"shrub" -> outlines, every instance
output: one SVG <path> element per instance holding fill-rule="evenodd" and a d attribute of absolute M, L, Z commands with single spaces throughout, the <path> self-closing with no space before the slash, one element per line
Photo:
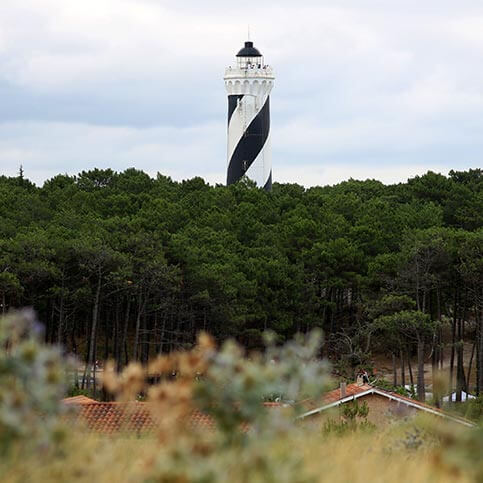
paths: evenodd
<path fill-rule="evenodd" d="M 41 341 L 42 326 L 38 323 L 32 310 L 23 310 L 0 319 L 0 388 L 0 451 L 5 454 L 16 442 L 45 448 L 62 435 L 58 421 L 60 410 L 60 401 L 64 394 L 65 386 L 65 375 L 61 355 L 58 349 L 44 346 Z"/>

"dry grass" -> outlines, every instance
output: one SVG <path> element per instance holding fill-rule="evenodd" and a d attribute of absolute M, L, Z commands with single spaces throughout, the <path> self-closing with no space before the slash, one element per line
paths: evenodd
<path fill-rule="evenodd" d="M 400 428 L 369 434 L 354 433 L 342 437 L 332 436 L 328 438 L 321 433 L 307 430 L 296 430 L 264 447 L 254 447 L 255 451 L 270 453 L 276 459 L 288 452 L 299 457 L 301 471 L 310 478 L 299 481 L 342 482 L 415 482 L 460 482 L 473 481 L 468 475 L 456 472 L 439 463 L 437 448 L 427 447 L 416 450 L 405 448 L 401 443 L 405 436 L 406 429 Z M 55 455 L 32 454 L 29 458 L 19 455 L 12 460 L 1 476 L 3 483 L 24 481 L 33 482 L 92 482 L 184 481 L 197 481 L 190 479 L 173 479 L 163 474 L 154 463 L 160 454 L 172 451 L 174 447 L 164 447 L 154 438 L 133 439 L 119 437 L 115 438 L 92 435 L 88 436 L 72 433 L 62 447 L 62 452 Z M 215 466 L 221 468 L 214 481 L 245 482 L 244 473 L 238 471 L 238 465 L 253 464 L 249 449 L 245 454 L 238 450 L 238 454 L 207 454 L 206 458 L 213 460 L 225 457 L 226 463 L 218 461 Z M 254 477 L 250 481 L 270 481 Z M 278 481 L 284 481 L 283 474 Z"/>
<path fill-rule="evenodd" d="M 317 475 L 317 481 L 324 482 L 349 482 L 353 483 L 364 482 L 390 482 L 394 483 L 403 482 L 435 482 L 442 483 L 472 481 L 467 476 L 455 473 L 437 463 L 437 459 L 433 449 L 408 450 L 402 449 L 392 452 L 387 451 L 388 446 L 394 443 L 394 439 L 385 435 L 349 435 L 337 440 L 332 439 L 324 443 L 308 446 L 305 452 L 305 462 L 310 472 Z"/>
<path fill-rule="evenodd" d="M 62 446 L 61 451 L 55 454 L 43 455 L 38 452 L 27 459 L 21 454 L 11 459 L 10 463 L 1 476 L 2 482 L 63 482 L 73 481 L 97 483 L 109 482 L 136 481 L 142 480 L 146 459 L 156 451 L 157 447 L 153 439 L 112 438 L 93 434 L 89 435 L 80 432 L 71 434 Z"/>

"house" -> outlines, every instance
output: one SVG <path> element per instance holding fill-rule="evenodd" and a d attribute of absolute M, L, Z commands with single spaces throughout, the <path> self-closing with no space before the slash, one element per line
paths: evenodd
<path fill-rule="evenodd" d="M 144 434 L 151 433 L 159 427 L 159 423 L 156 419 L 155 412 L 151 411 L 152 403 L 144 402 L 98 402 L 84 396 L 77 396 L 61 400 L 67 408 L 75 409 L 71 414 L 70 421 L 79 424 L 89 430 L 105 434 L 114 434 L 120 432 L 125 432 L 137 434 Z M 211 416 L 195 409 L 188 415 L 187 428 L 194 430 L 214 430 L 215 422 Z M 281 407 L 281 403 L 271 402 L 264 402 L 263 406 L 268 409 Z M 241 431 L 248 431 L 248 426 L 244 425 Z"/>
<path fill-rule="evenodd" d="M 62 401 L 67 408 L 76 409 L 70 415 L 70 421 L 78 425 L 82 426 L 88 430 L 105 434 L 114 434 L 120 432 L 124 432 L 136 434 L 146 434 L 151 433 L 158 427 L 158 423 L 151 409 L 151 404 L 144 402 L 98 402 L 83 396 L 75 398 L 67 398 Z M 214 427 L 214 421 L 210 416 L 195 410 L 189 415 L 188 427 L 195 429 L 199 428 L 212 430 Z"/>
<path fill-rule="evenodd" d="M 476 426 L 471 422 L 445 412 L 429 405 L 398 394 L 380 389 L 367 384 L 341 384 L 340 388 L 325 393 L 320 401 L 307 400 L 297 403 L 302 410 L 297 419 L 309 423 L 316 422 L 318 417 L 324 417 L 334 413 L 328 410 L 335 410 L 344 404 L 354 401 L 365 402 L 369 406 L 368 420 L 377 426 L 383 425 L 391 420 L 410 416 L 419 412 L 428 414 L 469 427 Z M 66 407 L 77 409 L 72 414 L 75 422 L 81 424 L 89 430 L 106 434 L 113 434 L 122 431 L 137 434 L 144 434 L 152 432 L 159 427 L 159 423 L 151 410 L 152 404 L 145 402 L 98 402 L 84 396 L 78 396 L 62 400 Z M 212 417 L 195 409 L 190 413 L 186 422 L 189 429 L 198 430 L 214 430 L 215 422 Z M 282 403 L 266 402 L 262 405 L 268 409 L 284 407 Z M 248 431 L 248 426 L 242 425 L 241 431 Z"/>
<path fill-rule="evenodd" d="M 368 384 L 348 384 L 342 383 L 340 387 L 325 394 L 320 402 L 311 401 L 306 401 L 300 402 L 306 410 L 297 418 L 309 421 L 314 417 L 323 415 L 331 409 L 336 409 L 342 405 L 355 401 L 361 403 L 365 402 L 369 406 L 368 420 L 377 426 L 380 426 L 395 418 L 400 418 L 422 413 L 428 414 L 469 427 L 475 426 L 475 424 L 462 418 L 452 415 L 432 406 L 399 394 L 383 390 Z"/>

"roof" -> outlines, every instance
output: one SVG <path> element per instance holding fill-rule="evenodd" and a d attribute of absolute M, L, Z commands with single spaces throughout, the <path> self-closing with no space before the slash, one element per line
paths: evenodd
<path fill-rule="evenodd" d="M 358 385 L 354 383 L 355 384 L 348 384 L 345 391 L 346 397 L 356 395 L 364 392 L 371 388 L 371 386 L 367 384 L 362 385 Z M 341 389 L 337 388 L 324 394 L 323 397 L 323 401 L 326 403 L 337 401 L 341 399 Z"/>
<path fill-rule="evenodd" d="M 78 403 L 74 402 L 68 402 L 73 398 L 67 398 L 64 402 L 72 406 L 77 406 L 78 410 L 75 417 L 75 421 L 84 425 L 90 430 L 106 434 L 110 434 L 122 431 L 141 433 L 150 433 L 158 427 L 158 423 L 151 410 L 153 404 L 144 402 L 130 402 L 126 403 L 116 402 L 84 402 L 80 398 Z M 187 422 L 189 429 L 196 429 L 213 430 L 215 427 L 215 421 L 211 416 L 195 409 L 190 414 Z M 265 408 L 275 408 L 283 406 L 279 403 L 273 402 L 263 403 Z M 246 431 L 248 427 L 243 426 L 242 430 Z"/>
<path fill-rule="evenodd" d="M 69 397 L 62 400 L 62 403 L 69 405 L 72 404 L 76 405 L 79 404 L 83 404 L 96 403 L 97 401 L 86 396 L 82 395 L 78 395 L 78 396 Z"/>
<path fill-rule="evenodd" d="M 126 403 L 116 402 L 94 402 L 90 403 L 81 402 L 77 403 L 67 403 L 73 406 L 77 406 L 77 411 L 74 418 L 75 422 L 85 425 L 87 429 L 101 433 L 110 434 L 122 431 L 141 433 L 150 433 L 158 427 L 157 421 L 151 410 L 152 404 L 143 402 L 130 402 Z M 192 428 L 214 429 L 214 420 L 208 415 L 195 410 L 189 415 L 188 426 Z"/>
<path fill-rule="evenodd" d="M 369 385 L 358 386 L 357 384 L 349 384 L 346 388 L 346 396 L 342 398 L 340 388 L 336 389 L 325 394 L 322 400 L 322 405 L 316 408 L 310 410 L 298 417 L 302 419 L 348 402 L 370 395 L 379 395 L 422 411 L 436 415 L 453 421 L 472 428 L 475 424 L 465 419 L 448 414 L 441 410 L 430 405 L 393 392 L 389 392 Z"/>
<path fill-rule="evenodd" d="M 239 57 L 261 57 L 262 55 L 258 49 L 257 49 L 253 46 L 253 42 L 249 41 L 247 41 L 242 49 L 238 52 L 236 56 Z"/>
<path fill-rule="evenodd" d="M 309 411 L 317 409 L 323 406 L 339 401 L 341 398 L 341 392 L 340 387 L 331 391 L 327 392 L 322 395 L 321 400 L 307 399 L 296 403 Z M 366 384 L 360 386 L 354 383 L 355 384 L 348 384 L 346 387 L 346 397 L 350 397 L 364 392 L 371 388 L 371 386 Z"/>

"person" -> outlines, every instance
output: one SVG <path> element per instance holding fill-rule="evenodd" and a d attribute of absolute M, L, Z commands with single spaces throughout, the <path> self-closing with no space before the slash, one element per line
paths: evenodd
<path fill-rule="evenodd" d="M 363 377 L 363 373 L 362 369 L 359 369 L 356 376 L 356 383 L 358 386 L 362 386 L 364 382 Z"/>
<path fill-rule="evenodd" d="M 362 377 L 363 383 L 368 384 L 369 382 L 369 378 L 368 374 L 366 370 L 365 369 L 362 373 Z"/>

